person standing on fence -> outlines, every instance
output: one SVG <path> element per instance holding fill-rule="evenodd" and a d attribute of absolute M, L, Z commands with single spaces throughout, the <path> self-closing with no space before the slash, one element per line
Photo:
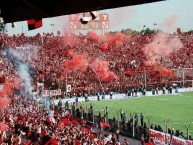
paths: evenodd
<path fill-rule="evenodd" d="M 144 124 L 144 117 L 143 113 L 140 114 L 141 126 L 145 125 Z"/>
<path fill-rule="evenodd" d="M 108 114 L 109 110 L 107 106 L 105 108 L 105 116 L 106 120 L 105 118 L 106 122 L 108 122 Z"/>
<path fill-rule="evenodd" d="M 158 94 L 159 89 L 157 85 L 156 90 L 156 94 Z"/>
<path fill-rule="evenodd" d="M 109 110 L 107 106 L 106 105 L 105 110 L 106 115 L 108 115 Z"/>
<path fill-rule="evenodd" d="M 138 124 L 138 116 L 136 112 L 134 118 L 135 116 L 135 123 Z"/>
<path fill-rule="evenodd" d="M 163 94 L 167 93 L 166 92 L 166 88 L 167 87 L 163 86 Z"/>
<path fill-rule="evenodd" d="M 121 122 L 123 119 L 123 113 L 124 113 L 122 109 L 120 111 Z"/>
<path fill-rule="evenodd" d="M 133 115 L 130 113 L 129 119 L 130 123 L 133 122 Z"/>

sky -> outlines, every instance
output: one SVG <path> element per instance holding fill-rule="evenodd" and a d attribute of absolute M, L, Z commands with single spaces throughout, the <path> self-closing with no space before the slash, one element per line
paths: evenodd
<path fill-rule="evenodd" d="M 104 32 L 115 31 L 120 31 L 128 28 L 139 31 L 143 29 L 145 24 L 145 28 L 156 29 L 160 29 L 167 33 L 171 33 L 175 32 L 177 28 L 181 28 L 182 31 L 188 31 L 193 29 L 193 0 L 167 0 L 165 1 L 157 2 L 146 4 L 131 6 L 118 8 L 99 11 L 99 13 L 104 13 L 108 14 L 109 18 L 109 28 L 104 30 Z M 51 18 L 47 18 L 43 19 L 43 27 L 34 30 L 28 31 L 27 21 L 19 22 L 15 22 L 16 27 L 12 29 L 11 24 L 6 24 L 5 29 L 9 35 L 18 34 L 23 32 L 27 35 L 35 35 L 38 33 L 43 34 L 44 31 L 49 33 L 53 32 L 56 36 L 58 30 L 63 35 L 69 32 L 77 33 L 87 33 L 88 31 L 92 31 L 91 29 L 87 30 L 80 30 L 72 31 L 69 27 L 69 17 L 68 15 L 62 16 Z M 98 33 L 102 33 L 102 30 L 92 30 Z"/>

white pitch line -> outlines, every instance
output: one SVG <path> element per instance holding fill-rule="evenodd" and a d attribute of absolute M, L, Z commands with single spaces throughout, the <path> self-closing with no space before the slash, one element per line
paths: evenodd
<path fill-rule="evenodd" d="M 180 123 L 169 123 L 172 124 L 182 124 Z"/>

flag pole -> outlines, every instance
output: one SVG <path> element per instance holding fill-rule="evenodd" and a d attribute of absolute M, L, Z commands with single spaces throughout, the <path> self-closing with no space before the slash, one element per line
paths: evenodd
<path fill-rule="evenodd" d="M 66 72 L 66 76 L 65 80 L 66 84 L 66 90 L 65 94 L 66 93 L 65 95 L 67 98 L 68 94 L 67 96 L 68 91 L 67 90 L 67 70 Z"/>

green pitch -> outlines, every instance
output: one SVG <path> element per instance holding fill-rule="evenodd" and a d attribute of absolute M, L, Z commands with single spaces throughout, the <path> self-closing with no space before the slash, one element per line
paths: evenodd
<path fill-rule="evenodd" d="M 107 106 L 108 106 L 109 110 L 109 118 L 117 117 L 117 112 L 119 109 L 123 109 L 127 116 L 127 121 L 129 117 L 130 112 L 131 113 L 136 113 L 138 114 L 139 122 L 140 120 L 140 113 L 142 112 L 144 115 L 146 124 L 148 125 L 147 117 L 151 117 L 150 122 L 151 120 L 151 124 L 157 125 L 161 125 L 165 133 L 166 128 L 165 130 L 164 120 L 169 120 L 169 127 L 174 129 L 177 130 L 183 131 L 185 137 L 187 133 L 186 129 L 185 124 L 190 125 L 190 133 L 193 137 L 193 92 L 187 92 L 189 93 L 185 93 L 177 95 L 171 95 L 151 96 L 147 96 L 141 97 L 131 98 L 120 100 L 105 100 L 89 102 L 82 103 L 83 107 L 90 106 L 90 104 L 94 104 L 94 111 L 97 116 L 100 110 L 102 115 L 103 115 L 103 108 Z M 120 114 L 119 117 L 120 119 Z"/>

